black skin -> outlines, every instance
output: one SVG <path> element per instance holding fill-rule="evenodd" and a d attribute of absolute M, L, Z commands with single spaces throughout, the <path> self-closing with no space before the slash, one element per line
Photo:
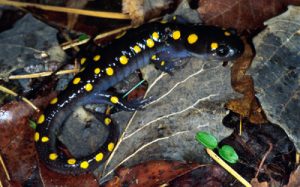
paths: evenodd
<path fill-rule="evenodd" d="M 50 104 L 48 108 L 44 111 L 45 120 L 41 120 L 36 129 L 39 134 L 39 138 L 36 142 L 36 146 L 39 157 L 46 165 L 49 168 L 60 173 L 78 175 L 95 169 L 107 159 L 111 152 L 107 148 L 109 143 L 116 143 L 119 137 L 119 133 L 116 126 L 113 122 L 106 126 L 109 131 L 109 136 L 105 143 L 94 153 L 82 158 L 76 158 L 76 164 L 67 164 L 68 157 L 57 149 L 57 141 L 56 137 L 60 130 L 64 121 L 73 111 L 76 106 L 94 103 L 99 104 L 108 104 L 122 110 L 133 111 L 143 107 L 147 100 L 143 100 L 128 102 L 118 97 L 118 102 L 112 103 L 111 98 L 119 95 L 106 91 L 111 87 L 128 76 L 136 70 L 150 63 L 152 63 L 160 70 L 171 74 L 174 68 L 174 61 L 183 58 L 194 56 L 198 56 L 216 60 L 225 61 L 236 59 L 243 53 L 244 47 L 242 42 L 233 30 L 225 30 L 218 27 L 179 23 L 168 23 L 152 22 L 134 29 L 128 30 L 126 34 L 120 38 L 115 40 L 103 47 L 99 47 L 85 56 L 86 60 L 82 66 L 83 70 L 74 77 L 65 90 L 60 93 L 55 104 Z M 191 44 L 187 40 L 190 34 L 195 34 L 199 37 L 195 43 Z M 124 54 L 129 61 L 125 64 L 121 64 L 119 58 Z M 100 152 L 104 154 L 101 161 L 97 162 L 94 157 Z M 58 157 L 53 160 L 49 159 L 49 153 L 56 153 Z M 97 115 L 104 124 L 104 119 L 109 116 L 104 114 Z M 87 161 L 89 166 L 85 169 L 80 167 L 81 163 Z M 180 31 L 180 38 L 174 39 L 174 31 Z M 44 142 L 40 141 L 42 137 L 48 137 L 50 141 Z M 217 43 L 218 47 L 212 50 L 212 43 Z M 98 61 L 93 60 L 96 55 L 102 56 Z M 137 45 L 140 50 L 139 53 L 133 49 Z M 100 68 L 99 74 L 94 73 L 96 68 Z M 80 78 L 77 84 L 73 84 L 76 78 Z M 113 75 L 111 71 L 106 71 L 109 67 L 113 69 Z M 153 42 L 147 45 L 150 38 Z M 88 83 L 93 87 L 87 86 Z"/>

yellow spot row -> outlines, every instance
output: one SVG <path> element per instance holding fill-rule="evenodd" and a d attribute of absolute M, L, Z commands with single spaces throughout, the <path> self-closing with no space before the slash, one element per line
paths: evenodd
<path fill-rule="evenodd" d="M 103 160 L 104 156 L 105 155 L 101 152 L 99 153 L 95 156 L 96 163 L 97 162 L 99 162 Z M 85 169 L 87 169 L 89 166 L 89 162 L 87 161 L 82 161 L 80 164 L 80 168 Z M 49 160 L 55 161 L 58 157 L 57 153 L 53 153 L 49 154 Z M 107 148 L 109 152 L 113 151 L 113 150 L 115 146 L 115 144 L 111 142 L 111 143 L 108 144 Z M 70 165 L 76 164 L 76 159 L 72 158 L 71 158 L 67 160 L 67 163 Z"/>

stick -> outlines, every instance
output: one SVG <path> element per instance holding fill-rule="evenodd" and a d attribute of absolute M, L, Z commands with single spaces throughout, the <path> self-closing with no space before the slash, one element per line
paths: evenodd
<path fill-rule="evenodd" d="M 257 172 L 255 176 L 255 178 L 257 178 L 259 174 L 259 172 L 261 169 L 264 163 L 264 162 L 268 155 L 271 151 L 273 149 L 273 145 L 271 143 L 267 143 L 269 144 L 269 148 L 265 154 L 264 155 L 261 161 Z"/>
<path fill-rule="evenodd" d="M 104 18 L 117 19 L 130 19 L 130 17 L 126 14 L 114 12 L 96 11 L 89 10 L 85 10 L 73 8 L 64 7 L 56 6 L 52 6 L 39 4 L 31 3 L 20 2 L 4 0 L 0 0 L 0 5 L 4 5 L 13 6 L 20 8 L 32 7 L 44 10 L 58 12 L 69 13 L 81 15 L 96 17 Z"/>
<path fill-rule="evenodd" d="M 49 76 L 54 72 L 41 72 L 39 73 L 29 74 L 19 75 L 15 75 L 9 76 L 9 79 L 22 79 L 37 78 L 42 77 Z M 78 69 L 72 69 L 70 70 L 62 70 L 57 72 L 56 75 L 60 75 L 74 73 L 76 73 L 80 70 Z"/>

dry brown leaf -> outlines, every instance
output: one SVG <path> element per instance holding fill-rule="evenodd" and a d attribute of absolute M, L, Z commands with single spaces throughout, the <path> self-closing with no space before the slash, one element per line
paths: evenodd
<path fill-rule="evenodd" d="M 267 122 L 267 121 L 259 104 L 255 97 L 254 86 L 252 78 L 248 75 L 246 75 L 246 71 L 250 66 L 254 55 L 253 51 L 251 47 L 247 42 L 245 38 L 243 40 L 245 44 L 245 50 L 243 54 L 240 58 L 236 60 L 231 70 L 231 83 L 234 90 L 244 95 L 241 99 L 236 99 L 232 100 L 227 103 L 226 107 L 236 113 L 238 113 L 244 117 L 248 117 L 252 123 L 259 124 Z"/>

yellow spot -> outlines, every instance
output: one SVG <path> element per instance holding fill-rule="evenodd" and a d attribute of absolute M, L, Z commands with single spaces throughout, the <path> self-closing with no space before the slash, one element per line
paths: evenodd
<path fill-rule="evenodd" d="M 147 38 L 146 45 L 150 48 L 154 47 L 154 41 L 153 40 L 149 38 L 148 40 Z"/>
<path fill-rule="evenodd" d="M 106 68 L 106 73 L 107 75 L 112 76 L 114 74 L 114 70 L 110 67 Z"/>
<path fill-rule="evenodd" d="M 212 43 L 211 44 L 211 50 L 214 50 L 218 48 L 218 43 L 214 42 Z"/>
<path fill-rule="evenodd" d="M 40 136 L 38 132 L 37 131 L 34 135 L 34 140 L 37 142 L 38 141 Z"/>
<path fill-rule="evenodd" d="M 160 23 L 165 24 L 167 23 L 167 20 L 161 20 Z"/>
<path fill-rule="evenodd" d="M 230 36 L 232 34 L 230 32 L 226 31 L 224 33 L 225 36 Z"/>
<path fill-rule="evenodd" d="M 158 32 L 154 32 L 152 33 L 152 37 L 156 42 L 159 38 L 159 36 Z"/>
<path fill-rule="evenodd" d="M 118 39 L 125 35 L 126 33 L 126 31 L 124 31 L 122 32 L 115 37 L 117 39 Z"/>
<path fill-rule="evenodd" d="M 68 159 L 67 162 L 69 165 L 72 165 L 76 163 L 76 159 L 72 158 L 70 159 Z"/>
<path fill-rule="evenodd" d="M 81 58 L 80 63 L 82 65 L 86 62 L 86 58 Z"/>
<path fill-rule="evenodd" d="M 93 60 L 95 61 L 99 61 L 101 57 L 100 55 L 95 55 L 97 56 L 94 56 Z"/>
<path fill-rule="evenodd" d="M 136 44 L 133 48 L 134 52 L 137 53 L 141 52 L 141 48 L 137 45 Z"/>
<path fill-rule="evenodd" d="M 172 33 L 172 37 L 174 40 L 178 40 L 181 36 L 181 32 L 178 30 L 177 30 Z"/>
<path fill-rule="evenodd" d="M 56 98 L 53 98 L 50 102 L 50 104 L 56 104 L 58 100 L 57 96 Z"/>
<path fill-rule="evenodd" d="M 41 115 L 40 115 L 38 119 L 37 124 L 42 124 L 45 120 L 45 115 L 43 114 Z"/>
<path fill-rule="evenodd" d="M 56 160 L 58 156 L 56 153 L 52 153 L 50 154 L 49 155 L 49 159 L 52 160 Z"/>
<path fill-rule="evenodd" d="M 174 22 L 177 18 L 176 16 L 173 16 L 173 17 Z"/>
<path fill-rule="evenodd" d="M 44 143 L 49 141 L 49 138 L 45 136 L 43 136 L 41 140 L 43 143 L 44 141 Z"/>
<path fill-rule="evenodd" d="M 111 152 L 114 148 L 114 142 L 113 144 L 112 142 L 108 144 L 108 151 Z"/>
<path fill-rule="evenodd" d="M 100 68 L 95 68 L 94 72 L 95 74 L 99 74 L 100 72 Z"/>
<path fill-rule="evenodd" d="M 195 34 L 191 34 L 187 37 L 189 38 L 187 39 L 189 44 L 193 44 L 198 40 L 198 36 Z"/>
<path fill-rule="evenodd" d="M 93 87 L 91 83 L 87 83 L 84 87 L 86 91 L 90 91 L 94 88 Z"/>
<path fill-rule="evenodd" d="M 95 156 L 95 160 L 98 162 L 102 160 L 104 156 L 103 153 L 99 153 Z"/>
<path fill-rule="evenodd" d="M 161 61 L 161 66 L 164 66 L 165 65 L 165 61 Z"/>
<path fill-rule="evenodd" d="M 89 167 L 89 163 L 86 161 L 84 161 L 80 163 L 80 167 L 84 169 L 87 169 Z"/>
<path fill-rule="evenodd" d="M 110 100 L 113 104 L 117 104 L 119 101 L 118 97 L 114 96 L 113 95 L 110 99 Z"/>
<path fill-rule="evenodd" d="M 122 55 L 119 59 L 120 63 L 124 65 L 128 63 L 128 58 L 124 55 Z M 137 45 L 137 47 L 138 47 L 138 46 Z"/>
<path fill-rule="evenodd" d="M 82 80 L 80 79 L 82 78 L 78 77 L 73 80 L 73 84 L 77 85 L 75 84 L 77 84 Z"/>
<path fill-rule="evenodd" d="M 109 125 L 111 123 L 111 119 L 107 117 L 107 118 L 104 119 L 104 121 L 105 125 Z"/>
<path fill-rule="evenodd" d="M 157 56 L 156 55 L 152 55 L 151 59 L 154 60 L 158 59 L 157 58 Z"/>

